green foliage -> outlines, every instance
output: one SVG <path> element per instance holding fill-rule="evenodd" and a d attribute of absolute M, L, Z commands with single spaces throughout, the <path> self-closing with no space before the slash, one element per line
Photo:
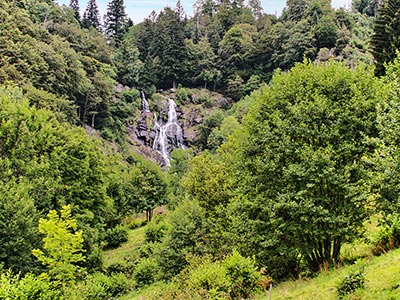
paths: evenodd
<path fill-rule="evenodd" d="M 171 153 L 170 164 L 167 170 L 167 175 L 168 203 L 168 209 L 175 209 L 184 198 L 184 189 L 182 185 L 182 181 L 185 175 L 189 168 L 189 161 L 193 154 L 191 150 L 187 149 L 176 149 Z"/>
<path fill-rule="evenodd" d="M 386 252 L 400 247 L 400 216 L 396 215 L 390 215 L 386 220 L 378 234 L 375 244 L 374 255 L 378 255 Z"/>
<path fill-rule="evenodd" d="M 104 30 L 106 35 L 111 38 L 116 47 L 119 47 L 123 39 L 123 37 L 127 30 L 128 21 L 125 11 L 124 0 L 113 0 L 108 3 L 107 12 L 104 18 L 104 25 L 105 29 Z"/>
<path fill-rule="evenodd" d="M 2 299 L 35 300 L 56 300 L 63 299 L 60 290 L 55 290 L 49 281 L 41 277 L 38 277 L 32 274 L 28 274 L 23 277 L 19 275 L 14 275 L 10 272 L 5 272 L 0 274 L 0 298 Z"/>
<path fill-rule="evenodd" d="M 161 279 L 170 279 L 184 269 L 187 264 L 186 257 L 187 253 L 200 254 L 204 248 L 204 225 L 205 219 L 204 212 L 197 202 L 193 201 L 183 201 L 169 216 L 169 220 L 170 228 L 167 232 L 162 244 L 156 250 L 155 256 L 157 261 L 158 268 Z"/>
<path fill-rule="evenodd" d="M 216 109 L 210 114 L 205 117 L 203 123 L 201 124 L 199 133 L 196 139 L 196 145 L 202 150 L 208 149 L 207 148 L 207 141 L 213 129 L 220 126 L 225 116 L 223 111 L 219 109 Z"/>
<path fill-rule="evenodd" d="M 203 299 L 228 299 L 230 287 L 230 282 L 225 269 L 222 267 L 221 262 L 213 262 L 209 259 L 203 257 L 201 258 L 194 258 L 189 265 L 179 276 L 183 276 L 183 281 L 180 285 L 180 289 L 188 290 L 190 294 L 198 295 Z"/>
<path fill-rule="evenodd" d="M 238 198 L 238 219 L 244 211 L 242 227 L 248 229 L 246 251 L 253 253 L 264 263 L 275 278 L 291 272 L 290 268 L 298 268 L 294 262 L 300 253 L 311 270 L 315 271 L 325 262 L 338 263 L 342 242 L 351 240 L 359 234 L 365 219 L 370 213 L 368 206 L 370 200 L 366 183 L 368 178 L 363 160 L 365 156 L 373 154 L 374 144 L 372 138 L 377 137 L 376 116 L 376 105 L 379 98 L 377 82 L 371 72 L 359 67 L 353 71 L 337 63 L 329 63 L 323 66 L 316 66 L 310 63 L 296 65 L 289 73 L 278 73 L 273 79 L 270 88 L 265 88 L 253 96 L 256 101 L 245 121 L 243 133 L 234 137 L 239 141 L 240 154 L 237 160 L 237 167 L 240 172 L 242 198 Z M 292 265 L 282 267 L 285 262 L 292 261 Z M 279 253 L 285 253 L 285 259 L 281 257 Z"/>
<path fill-rule="evenodd" d="M 225 118 L 224 119 L 221 124 L 220 127 L 216 128 L 213 129 L 208 138 L 207 145 L 208 143 L 208 148 L 215 151 L 218 147 L 228 140 L 229 136 L 233 133 L 240 128 L 240 124 L 234 116 L 229 116 Z"/>
<path fill-rule="evenodd" d="M 256 269 L 256 263 L 254 258 L 243 257 L 238 251 L 234 250 L 231 255 L 225 258 L 222 264 L 230 281 L 230 295 L 231 299 L 235 299 L 242 298 L 246 299 L 250 298 L 253 293 L 258 289 L 261 279 L 261 275 Z"/>
<path fill-rule="evenodd" d="M 96 273 L 86 277 L 84 280 L 68 287 L 65 292 L 66 299 L 71 300 L 105 300 L 114 299 L 119 296 L 125 293 L 131 289 L 131 284 L 127 278 L 122 273 L 114 274 L 108 276 L 104 274 L 100 273 Z"/>
<path fill-rule="evenodd" d="M 151 162 L 145 161 L 143 160 L 136 165 L 131 171 L 130 178 L 130 183 L 133 188 L 129 206 L 138 212 L 143 211 L 147 211 L 147 220 L 151 222 L 154 208 L 155 208 L 166 203 L 166 197 L 167 189 L 164 175 L 161 171 L 160 167 Z"/>
<path fill-rule="evenodd" d="M 125 227 L 121 225 L 117 225 L 116 227 L 107 229 L 105 239 L 107 248 L 116 248 L 120 246 L 120 245 L 128 240 L 128 232 L 126 228 Z"/>
<path fill-rule="evenodd" d="M 49 219 L 39 219 L 39 232 L 45 235 L 44 240 L 43 250 L 37 249 L 32 250 L 32 253 L 37 257 L 40 262 L 48 268 L 48 275 L 55 283 L 64 285 L 66 282 L 75 280 L 82 269 L 76 264 L 86 260 L 82 253 L 83 251 L 83 244 L 82 231 L 77 231 L 77 224 L 75 220 L 71 218 L 71 206 L 64 206 L 61 211 L 59 216 L 55 210 L 51 210 L 46 217 Z"/>
<path fill-rule="evenodd" d="M 82 26 L 86 28 L 90 28 L 92 27 L 96 29 L 96 30 L 100 30 L 100 15 L 96 0 L 89 0 L 85 11 L 83 15 L 82 22 Z"/>
<path fill-rule="evenodd" d="M 359 270 L 361 271 L 352 272 L 342 280 L 337 286 L 337 292 L 339 299 L 343 299 L 348 295 L 355 292 L 355 291 L 359 289 L 363 289 L 365 285 L 365 275 L 363 270 Z"/>
<path fill-rule="evenodd" d="M 38 246 L 39 235 L 37 231 L 38 214 L 35 208 L 33 200 L 28 194 L 27 183 L 11 181 L 0 185 L 0 242 L 1 246 L 0 257 L 0 261 L 5 269 L 10 269 L 15 272 L 22 272 L 24 273 L 35 270 L 35 265 L 32 258 L 31 252 L 33 248 Z"/>
<path fill-rule="evenodd" d="M 183 182 L 187 197 L 198 202 L 201 207 L 205 209 L 206 214 L 211 214 L 216 211 L 219 207 L 225 207 L 230 201 L 234 194 L 235 187 L 234 177 L 232 176 L 230 166 L 223 162 L 224 161 L 216 160 L 209 152 L 204 152 L 204 153 L 192 159 L 190 163 L 190 170 L 187 174 Z"/>
<path fill-rule="evenodd" d="M 378 75 L 383 75 L 385 71 L 385 63 L 391 62 L 396 56 L 396 50 L 400 48 L 399 32 L 398 30 L 400 21 L 399 17 L 400 5 L 398 1 L 394 0 L 384 0 L 378 7 L 376 19 L 374 23 L 374 33 L 371 40 L 372 51 L 376 62 L 376 69 L 375 73 Z"/>
<path fill-rule="evenodd" d="M 203 299 L 251 299 L 254 294 L 257 290 L 261 279 L 261 275 L 256 269 L 254 259 L 244 257 L 234 250 L 232 254 L 227 256 L 223 261 L 213 261 L 208 257 L 193 257 L 189 259 L 189 265 L 176 277 L 175 282 L 181 294 L 185 295 L 190 295 L 196 299 L 196 297 Z"/>
<path fill-rule="evenodd" d="M 140 287 L 154 283 L 157 272 L 157 263 L 153 259 L 145 258 L 140 261 L 136 267 L 133 274 L 133 279 L 134 277 L 137 286 Z"/>
<path fill-rule="evenodd" d="M 10 216 L 3 220 L 5 228 L 16 222 L 15 231 L 7 229 L 3 236 L 4 247 L 1 252 L 2 261 L 16 272 L 31 269 L 30 263 L 32 258 L 30 252 L 33 247 L 38 247 L 39 240 L 36 228 L 39 216 L 44 217 L 50 209 L 59 209 L 66 204 L 73 205 L 74 213 L 79 222 L 80 227 L 87 231 L 89 227 L 97 223 L 97 229 L 101 228 L 105 222 L 111 205 L 106 195 L 107 181 L 107 171 L 104 167 L 105 156 L 101 152 L 98 145 L 88 137 L 83 129 L 72 128 L 66 124 L 60 124 L 51 112 L 31 107 L 19 89 L 0 87 L 0 116 L 2 121 L 0 125 L 0 150 L 3 155 L 0 159 L 0 172 L 3 182 L 1 189 L 7 191 L 1 194 L 9 198 L 2 201 L 4 207 L 3 216 Z M 10 253 L 7 245 L 11 245 L 14 238 L 12 232 L 16 233 L 26 225 L 26 229 L 19 233 L 19 245 L 14 244 Z M 16 249 L 20 249 L 21 258 L 18 254 Z M 15 201 L 11 206 L 9 201 Z M 17 215 L 15 210 L 21 210 Z M 14 259 L 16 264 L 11 263 Z M 25 237 L 23 241 L 20 237 Z"/>
<path fill-rule="evenodd" d="M 382 91 L 385 95 L 386 101 L 381 102 L 378 109 L 378 118 L 379 138 L 377 141 L 378 146 L 375 154 L 372 158 L 371 163 L 374 168 L 371 174 L 371 178 L 373 189 L 377 197 L 377 206 L 378 210 L 384 212 L 384 215 L 398 214 L 400 210 L 398 199 L 399 191 L 398 179 L 399 169 L 399 159 L 400 155 L 398 145 L 399 140 L 397 134 L 399 126 L 399 107 L 400 79 L 399 75 L 400 65 L 400 60 L 398 56 L 387 68 L 386 75 L 384 79 L 388 86 L 382 82 Z"/>
<path fill-rule="evenodd" d="M 146 227 L 145 236 L 145 241 L 148 243 L 157 243 L 161 242 L 164 236 L 167 229 L 167 225 L 165 221 L 159 218 L 158 218 L 149 223 L 150 224 Z"/>

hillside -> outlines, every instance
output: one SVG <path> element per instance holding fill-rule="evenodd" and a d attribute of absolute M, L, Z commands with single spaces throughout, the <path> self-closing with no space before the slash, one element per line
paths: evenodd
<path fill-rule="evenodd" d="M 75 300 L 108 300 L 121 298 L 221 300 L 269 298 L 259 290 L 273 283 L 273 298 L 333 298 L 339 282 L 346 283 L 343 288 L 362 283 L 365 275 L 365 288 L 348 297 L 365 299 L 397 297 L 398 288 L 397 263 L 400 244 L 400 72 L 399 1 L 354 0 L 349 10 L 332 8 L 330 0 L 288 0 L 281 16 L 265 14 L 258 0 L 197 0 L 193 17 L 187 17 L 180 2 L 153 14 L 135 26 L 126 14 L 124 0 L 109 0 L 105 17 L 101 21 L 96 0 L 90 0 L 82 14 L 78 0 L 71 0 L 69 6 L 60 6 L 53 0 L 0 1 L 0 299 Z"/>
<path fill-rule="evenodd" d="M 380 299 L 384 300 L 397 299 L 400 295 L 399 285 L 400 279 L 399 273 L 400 263 L 400 250 L 395 250 L 378 257 L 373 257 L 366 259 L 361 259 L 351 266 L 347 266 L 334 270 L 320 273 L 316 278 L 285 282 L 277 285 L 273 288 L 272 299 L 277 300 L 283 299 L 288 300 L 293 299 L 300 300 L 323 299 L 329 300 L 332 299 L 338 299 L 337 289 L 340 283 L 351 274 L 356 274 L 361 271 L 365 279 L 364 288 L 358 288 L 353 293 L 349 293 L 345 299 L 363 299 L 367 300 Z M 255 299 L 266 300 L 271 299 L 266 295 L 260 295 Z M 354 285 L 358 285 L 356 279 Z"/>

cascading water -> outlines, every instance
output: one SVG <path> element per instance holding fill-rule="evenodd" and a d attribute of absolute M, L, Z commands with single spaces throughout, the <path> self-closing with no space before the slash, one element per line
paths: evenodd
<path fill-rule="evenodd" d="M 148 101 L 146 100 L 144 92 L 143 91 L 141 92 L 142 98 L 142 111 L 145 112 L 150 112 L 149 105 Z"/>
<path fill-rule="evenodd" d="M 156 136 L 154 140 L 153 149 L 157 151 L 163 158 L 166 165 L 169 166 L 170 164 L 170 155 L 173 149 L 180 148 L 184 149 L 183 132 L 181 127 L 178 122 L 175 102 L 171 99 L 168 99 L 169 108 L 168 113 L 168 120 L 164 125 L 161 117 L 159 121 L 157 120 L 156 115 L 154 115 L 155 123 L 154 129 L 156 132 Z"/>

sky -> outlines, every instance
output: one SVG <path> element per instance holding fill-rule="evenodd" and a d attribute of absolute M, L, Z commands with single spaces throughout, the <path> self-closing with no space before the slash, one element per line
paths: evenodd
<path fill-rule="evenodd" d="M 177 0 L 124 0 L 126 12 L 135 24 L 139 23 L 150 14 L 153 10 L 157 12 L 161 11 L 166 6 L 173 8 L 175 7 Z M 280 14 L 286 4 L 286 0 L 263 0 L 261 1 L 263 9 L 266 13 L 275 14 L 281 15 Z M 192 15 L 193 5 L 196 0 L 180 0 L 185 11 L 189 16 Z M 343 7 L 349 8 L 350 6 L 351 0 L 332 0 L 332 6 L 336 8 Z M 106 4 L 112 0 L 96 0 L 99 7 L 101 16 L 105 14 L 107 6 Z M 80 0 L 79 2 L 81 14 L 82 14 L 86 8 L 87 0 Z M 58 0 L 59 5 L 68 5 L 70 1 L 68 0 Z"/>

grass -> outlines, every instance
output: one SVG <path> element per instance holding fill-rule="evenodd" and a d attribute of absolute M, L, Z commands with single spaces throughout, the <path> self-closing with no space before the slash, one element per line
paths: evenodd
<path fill-rule="evenodd" d="M 288 300 L 292 299 L 301 300 L 315 299 L 326 300 L 337 300 L 336 287 L 343 279 L 347 275 L 364 267 L 366 282 L 365 289 L 357 291 L 345 299 L 360 300 L 383 300 L 400 299 L 400 248 L 378 257 L 369 258 L 365 258 L 358 261 L 353 265 L 339 268 L 332 271 L 323 272 L 313 279 L 303 279 L 284 282 L 273 288 L 272 296 L 271 300 Z M 267 292 L 266 294 L 261 294 L 255 299 L 260 300 L 269 300 L 269 296 Z"/>
<path fill-rule="evenodd" d="M 339 283 L 347 276 L 351 273 L 363 269 L 365 276 L 365 288 L 357 291 L 345 298 L 349 300 L 391 300 L 400 299 L 400 249 L 394 250 L 377 257 L 372 255 L 371 241 L 375 240 L 379 230 L 376 220 L 372 220 L 369 224 L 366 224 L 367 234 L 365 240 L 357 240 L 352 244 L 348 244 L 343 247 L 343 255 L 349 264 L 333 270 L 323 271 L 314 278 L 310 279 L 302 279 L 283 282 L 273 287 L 271 299 L 268 292 L 257 295 L 256 300 L 315 300 L 334 300 L 338 299 L 336 290 Z M 129 231 L 129 240 L 116 249 L 105 251 L 104 264 L 106 268 L 112 264 L 126 260 L 134 260 L 139 258 L 139 250 L 145 239 L 146 226 Z M 121 300 L 140 300 L 149 299 L 149 297 L 166 288 L 167 284 L 159 282 L 138 290 L 134 290 L 127 294 L 118 298 Z M 357 260 L 353 265 L 349 263 Z"/>
<path fill-rule="evenodd" d="M 131 230 L 128 231 L 128 241 L 124 243 L 118 248 L 105 251 L 104 256 L 104 265 L 106 268 L 111 265 L 115 263 L 121 262 L 125 260 L 130 260 L 135 259 L 139 257 L 139 248 L 143 243 L 145 239 L 145 234 L 146 226 Z"/>

